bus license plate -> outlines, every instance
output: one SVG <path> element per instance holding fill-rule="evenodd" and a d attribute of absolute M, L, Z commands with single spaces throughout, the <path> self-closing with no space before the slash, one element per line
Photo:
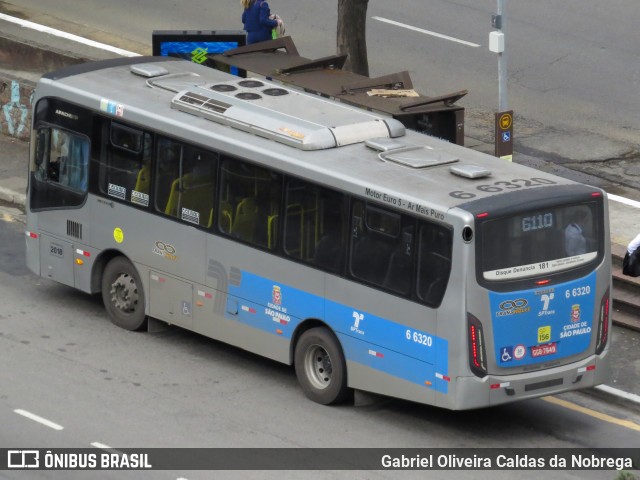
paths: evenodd
<path fill-rule="evenodd" d="M 531 347 L 531 354 L 534 358 L 538 357 L 543 356 L 554 354 L 557 352 L 557 346 L 556 342 L 547 344 Z"/>

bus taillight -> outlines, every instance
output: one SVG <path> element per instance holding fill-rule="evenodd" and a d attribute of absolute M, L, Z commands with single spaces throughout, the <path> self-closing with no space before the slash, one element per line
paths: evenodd
<path fill-rule="evenodd" d="M 468 335 L 469 357 L 470 368 L 476 376 L 483 377 L 487 375 L 485 344 L 482 326 L 479 320 L 471 314 L 467 313 L 468 325 Z"/>
<path fill-rule="evenodd" d="M 609 327 L 610 301 L 609 288 L 601 300 L 599 320 L 597 341 L 595 354 L 599 354 L 602 353 L 608 341 Z"/>

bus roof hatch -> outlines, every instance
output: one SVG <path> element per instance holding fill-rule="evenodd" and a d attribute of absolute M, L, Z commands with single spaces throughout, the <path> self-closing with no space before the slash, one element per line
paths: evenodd
<path fill-rule="evenodd" d="M 260 80 L 242 78 L 214 84 L 196 84 L 179 92 L 172 100 L 172 108 L 201 117 L 304 150 L 317 150 L 363 142 L 371 138 L 382 137 L 393 138 L 405 135 L 405 127 L 398 120 L 354 109 L 320 97 L 303 93 Z"/>

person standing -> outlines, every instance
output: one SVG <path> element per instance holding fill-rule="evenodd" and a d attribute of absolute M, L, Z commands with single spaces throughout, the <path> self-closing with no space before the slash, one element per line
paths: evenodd
<path fill-rule="evenodd" d="M 243 7 L 242 20 L 244 29 L 247 33 L 247 45 L 272 39 L 272 32 L 273 28 L 277 27 L 279 23 L 277 20 L 270 18 L 271 15 L 269 6 L 267 2 L 262 0 L 240 0 Z"/>
<path fill-rule="evenodd" d="M 640 263 L 638 258 L 640 245 L 640 233 L 629 243 L 623 262 L 623 274 L 629 276 L 636 277 L 640 276 Z"/>
<path fill-rule="evenodd" d="M 628 245 L 627 249 L 627 253 L 630 255 L 634 253 L 640 246 L 640 234 L 638 234 Z"/>

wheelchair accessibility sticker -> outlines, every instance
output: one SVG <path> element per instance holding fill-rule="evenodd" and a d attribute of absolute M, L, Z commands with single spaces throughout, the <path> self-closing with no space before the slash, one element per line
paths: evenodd
<path fill-rule="evenodd" d="M 500 362 L 503 363 L 511 362 L 513 360 L 522 360 L 526 355 L 527 349 L 524 345 L 520 344 L 514 347 L 510 346 L 502 347 L 501 349 Z"/>

